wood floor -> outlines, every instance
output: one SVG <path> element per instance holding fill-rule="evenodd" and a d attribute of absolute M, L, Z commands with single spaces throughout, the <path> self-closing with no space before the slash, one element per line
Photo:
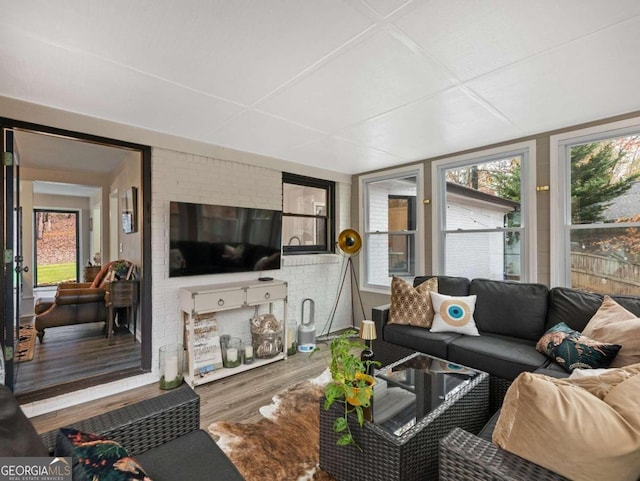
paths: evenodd
<path fill-rule="evenodd" d="M 57 327 L 46 329 L 43 344 L 36 340 L 35 355 L 32 361 L 16 363 L 16 375 L 15 392 L 20 395 L 33 391 L 59 385 L 66 382 L 81 380 L 88 377 L 141 366 L 141 346 L 139 342 L 134 343 L 132 334 L 127 331 L 119 331 L 113 337 L 113 345 L 108 342 L 103 331 L 104 322 Z"/>
<path fill-rule="evenodd" d="M 286 360 L 276 362 L 194 388 L 201 398 L 201 426 L 204 430 L 214 421 L 225 421 L 250 422 L 261 418 L 258 410 L 261 406 L 269 404 L 274 395 L 296 383 L 316 376 L 322 373 L 327 366 L 328 345 L 320 344 L 321 351 L 311 357 L 307 354 L 297 353 Z M 154 396 L 160 395 L 164 392 L 158 388 L 158 382 L 95 401 L 57 411 L 30 419 L 40 433 L 68 425 L 75 420 L 83 419 Z"/>

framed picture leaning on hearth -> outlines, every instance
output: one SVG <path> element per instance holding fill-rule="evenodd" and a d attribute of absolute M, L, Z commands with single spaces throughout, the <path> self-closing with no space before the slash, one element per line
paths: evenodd
<path fill-rule="evenodd" d="M 122 201 L 122 229 L 124 233 L 133 233 L 137 231 L 137 193 L 138 189 L 136 187 L 132 187 L 125 190 L 122 196 L 121 203 Z"/>

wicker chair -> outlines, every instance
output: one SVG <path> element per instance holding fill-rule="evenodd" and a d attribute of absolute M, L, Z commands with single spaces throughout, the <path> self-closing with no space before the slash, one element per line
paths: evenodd
<path fill-rule="evenodd" d="M 509 452 L 503 450 L 494 444 L 459 428 L 454 428 L 450 433 L 440 440 L 439 451 L 439 481 L 526 481 L 530 480 L 541 481 L 558 481 L 568 479 Z"/>

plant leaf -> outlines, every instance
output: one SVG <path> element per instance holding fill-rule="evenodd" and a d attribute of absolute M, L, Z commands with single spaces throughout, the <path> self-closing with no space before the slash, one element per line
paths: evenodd
<path fill-rule="evenodd" d="M 344 431 L 349 428 L 348 427 L 348 423 L 346 418 L 341 416 L 341 417 L 336 418 L 333 425 L 333 428 L 335 432 L 340 432 Z"/>
<path fill-rule="evenodd" d="M 340 446 L 346 446 L 351 444 L 355 444 L 355 442 L 351 434 L 350 433 L 346 433 L 339 437 L 336 444 Z"/>

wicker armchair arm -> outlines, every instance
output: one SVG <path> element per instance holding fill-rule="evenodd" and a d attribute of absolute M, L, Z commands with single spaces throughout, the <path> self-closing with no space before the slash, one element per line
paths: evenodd
<path fill-rule="evenodd" d="M 503 450 L 491 443 L 459 428 L 454 428 L 449 434 L 440 440 L 439 451 L 439 469 L 440 481 L 523 481 L 527 480 L 546 481 L 566 481 L 566 478 L 513 454 Z"/>
<path fill-rule="evenodd" d="M 139 454 L 199 428 L 200 424 L 200 397 L 185 383 L 179 388 L 162 395 L 148 399 L 90 418 L 65 426 L 83 431 L 102 435 L 119 442 L 133 455 Z M 40 435 L 46 447 L 52 452 L 55 446 L 56 435 L 59 430 L 53 430 Z"/>

